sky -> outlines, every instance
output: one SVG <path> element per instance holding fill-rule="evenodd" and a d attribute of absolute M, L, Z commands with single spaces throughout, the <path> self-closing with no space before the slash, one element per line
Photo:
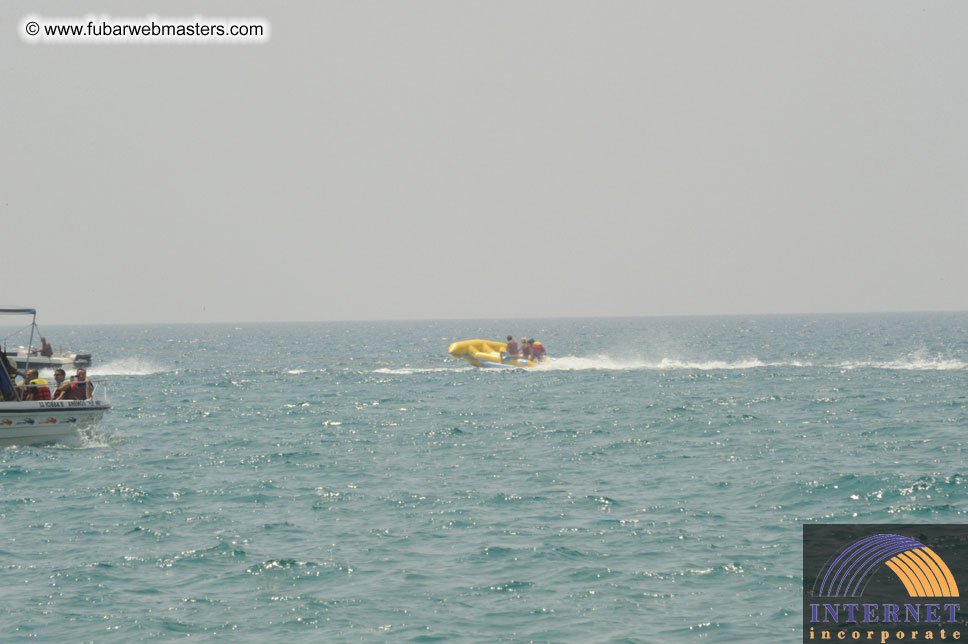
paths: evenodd
<path fill-rule="evenodd" d="M 137 2 L 53 2 L 12 0 L 0 5 L 0 218 L 7 259 L 0 304 L 37 307 L 39 324 L 625 316 L 967 310 L 968 168 L 967 2 L 906 1 L 465 1 Z M 30 43 L 20 36 L 24 16 L 194 16 L 257 16 L 271 26 L 264 44 Z"/>

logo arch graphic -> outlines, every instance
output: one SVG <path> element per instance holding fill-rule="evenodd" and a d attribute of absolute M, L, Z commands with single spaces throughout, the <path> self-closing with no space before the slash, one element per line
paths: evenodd
<path fill-rule="evenodd" d="M 888 566 L 902 582 L 910 597 L 959 597 L 959 592 L 956 583 L 948 567 L 936 553 L 916 540 L 895 534 L 878 534 L 861 539 L 844 548 L 829 566 L 825 567 L 820 584 L 818 597 L 856 597 L 862 594 L 868 580 L 881 564 Z"/>

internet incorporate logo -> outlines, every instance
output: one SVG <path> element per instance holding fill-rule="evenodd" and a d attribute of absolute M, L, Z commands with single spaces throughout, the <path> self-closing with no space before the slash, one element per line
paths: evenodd
<path fill-rule="evenodd" d="M 862 596 L 865 583 L 879 565 L 884 564 L 894 572 L 903 584 L 910 597 L 959 597 L 957 585 L 947 565 L 934 551 L 914 539 L 894 534 L 879 534 L 861 539 L 844 549 L 826 570 L 817 593 L 818 597 Z"/>
<path fill-rule="evenodd" d="M 968 525 L 804 525 L 804 641 L 913 642 L 960 640 L 963 632 L 968 640 L 968 617 L 961 612 L 957 577 L 968 572 Z"/>

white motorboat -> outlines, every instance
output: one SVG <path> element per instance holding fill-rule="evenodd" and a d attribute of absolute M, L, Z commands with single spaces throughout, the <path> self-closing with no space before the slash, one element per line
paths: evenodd
<path fill-rule="evenodd" d="M 66 389 L 61 400 L 53 400 L 59 389 L 44 380 L 33 381 L 26 387 L 15 382 L 15 377 L 25 375 L 18 372 L 20 362 L 16 368 L 5 352 L 0 352 L 0 446 L 41 444 L 56 441 L 76 433 L 78 429 L 95 424 L 110 407 L 106 394 L 106 388 L 103 383 L 81 380 L 64 382 Z M 37 357 L 31 354 L 32 347 L 28 344 L 23 350 L 26 368 L 38 368 Z M 32 315 L 36 320 L 35 309 L 0 308 L 0 313 Z M 37 397 L 33 400 L 24 400 L 23 397 Z"/>
<path fill-rule="evenodd" d="M 80 368 L 88 368 L 91 364 L 91 354 L 54 354 L 50 356 L 44 356 L 32 351 L 27 347 L 21 346 L 15 351 L 9 350 L 5 352 L 9 360 L 19 369 L 36 368 L 40 370 L 53 370 L 57 368 L 62 368 L 66 370 Z"/>
<path fill-rule="evenodd" d="M 0 446 L 21 445 L 30 445 L 54 442 L 76 434 L 79 429 L 95 424 L 110 407 L 109 403 L 103 399 L 73 400 L 4 401 L 0 403 Z"/>

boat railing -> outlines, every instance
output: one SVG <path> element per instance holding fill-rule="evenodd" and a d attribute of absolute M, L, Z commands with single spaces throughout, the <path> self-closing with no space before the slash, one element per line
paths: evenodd
<path fill-rule="evenodd" d="M 103 379 L 87 379 L 92 386 L 92 391 L 91 400 L 100 400 L 108 403 L 108 387 L 107 380 Z M 37 385 L 42 387 L 45 386 L 49 388 L 51 397 L 50 400 L 56 400 L 59 387 L 56 382 L 48 381 L 46 385 Z M 20 401 L 24 391 L 24 384 L 21 382 L 16 385 L 16 401 Z M 69 386 L 72 381 L 64 381 L 61 386 Z"/>
<path fill-rule="evenodd" d="M 95 400 L 108 401 L 108 391 L 107 380 L 103 379 L 98 379 L 88 378 L 87 380 L 92 386 L 92 394 L 89 400 Z M 56 399 L 58 388 L 56 383 L 48 383 L 51 388 L 52 397 Z M 72 381 L 64 381 L 63 385 L 70 385 Z"/>
<path fill-rule="evenodd" d="M 93 386 L 91 398 L 99 400 L 108 401 L 108 393 L 107 380 L 101 379 L 96 380 L 92 379 L 89 379 Z"/>

